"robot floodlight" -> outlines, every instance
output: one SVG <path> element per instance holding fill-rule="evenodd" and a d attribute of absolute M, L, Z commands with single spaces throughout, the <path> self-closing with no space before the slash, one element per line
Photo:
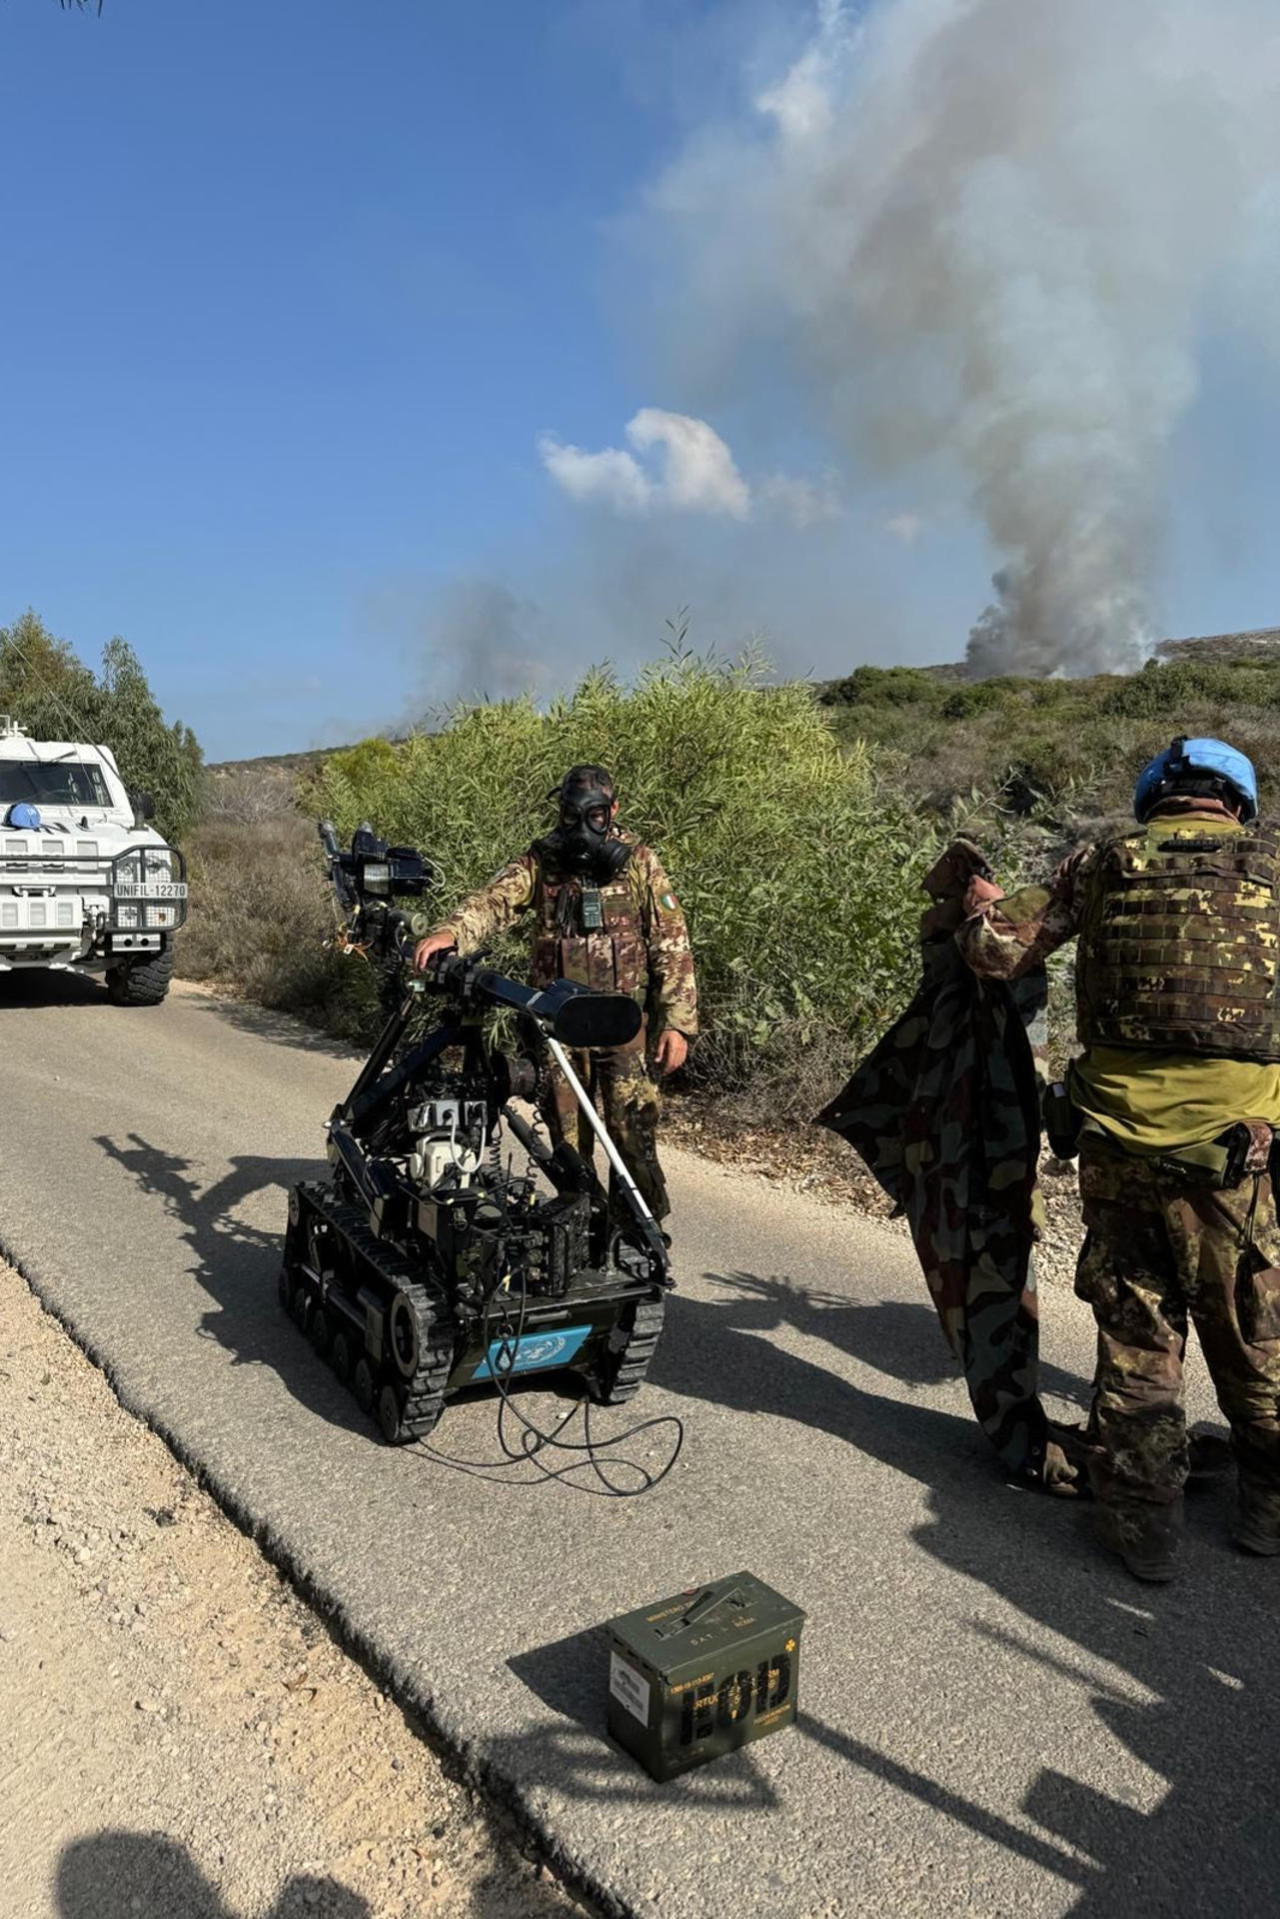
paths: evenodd
<path fill-rule="evenodd" d="M 490 969 L 449 957 L 436 963 L 431 972 L 432 981 L 494 1006 L 505 1006 L 535 1021 L 541 1030 L 570 1050 L 623 1046 L 639 1035 L 643 1016 L 638 1002 L 626 994 L 596 991 L 577 983 L 559 980 L 539 989 L 529 988 Z"/>

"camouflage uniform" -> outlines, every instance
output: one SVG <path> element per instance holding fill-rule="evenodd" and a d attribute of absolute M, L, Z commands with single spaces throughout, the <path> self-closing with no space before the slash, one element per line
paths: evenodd
<path fill-rule="evenodd" d="M 634 850 L 619 877 L 597 887 L 604 924 L 598 931 L 582 930 L 583 880 L 556 867 L 553 851 L 539 841 L 469 899 L 438 930 L 451 934 L 463 954 L 485 944 L 531 909 L 535 920 L 531 974 L 534 985 L 565 977 L 599 990 L 623 992 L 637 998 L 645 1017 L 639 1036 L 626 1046 L 571 1053 L 571 1064 L 601 1109 L 604 1122 L 652 1213 L 661 1221 L 670 1205 L 655 1147 L 660 1095 L 647 1063 L 648 1043 L 670 1028 L 692 1038 L 698 1029 L 693 961 L 684 917 L 656 854 L 617 828 L 613 829 Z M 548 1059 L 544 1068 L 541 1106 L 554 1139 L 567 1140 L 590 1158 L 596 1141 L 562 1073 Z"/>
<path fill-rule="evenodd" d="M 1091 1426 L 1102 1453 L 1093 1471 L 1096 1492 L 1111 1505 L 1175 1504 L 1187 1479 L 1188 1454 L 1183 1411 L 1183 1364 L 1189 1319 L 1194 1322 L 1221 1407 L 1232 1428 L 1243 1504 L 1259 1521 L 1280 1531 L 1280 1233 L 1269 1171 L 1245 1175 L 1233 1189 L 1195 1184 L 1169 1165 L 1128 1153 L 1100 1133 L 1082 1139 L 1080 1181 L 1086 1235 L 1075 1290 L 1094 1310 L 1098 1326 L 1098 1360 Z"/>
<path fill-rule="evenodd" d="M 1144 831 L 1074 854 L 1050 883 L 980 906 L 955 936 L 968 963 L 981 975 L 1013 982 L 1078 936 L 1077 991 L 1084 1056 L 1072 1070 L 1088 1097 L 1080 1176 L 1085 1232 L 1075 1291 L 1093 1307 L 1100 1342 L 1090 1431 L 1098 1449 L 1090 1471 L 1121 1551 L 1144 1533 L 1159 1534 L 1158 1508 L 1176 1515 L 1188 1469 L 1182 1372 L 1189 1318 L 1195 1323 L 1222 1410 L 1231 1424 L 1244 1517 L 1280 1544 L 1280 1232 L 1269 1170 L 1276 1109 L 1276 994 L 1274 980 L 1277 905 L 1275 835 L 1245 829 L 1213 801 L 1171 801 L 1156 810 Z M 1219 1055 L 1224 1101 L 1245 1099 L 1244 1109 L 1223 1110 L 1197 1134 L 1134 1146 L 1134 1106 L 1152 1067 L 1199 1086 L 1214 1069 Z M 1130 1100 L 1108 1097 L 1094 1058 L 1106 1050 L 1113 1089 L 1130 1079 Z"/>

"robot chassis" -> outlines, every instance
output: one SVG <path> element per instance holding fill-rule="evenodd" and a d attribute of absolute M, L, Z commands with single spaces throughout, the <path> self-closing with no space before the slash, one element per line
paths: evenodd
<path fill-rule="evenodd" d="M 641 1012 L 634 1000 L 559 981 L 539 990 L 521 985 L 471 959 L 439 958 L 422 977 L 408 974 L 406 962 L 424 923 L 392 903 L 424 894 L 435 878 L 429 863 L 414 849 L 389 847 L 363 825 L 345 853 L 327 821 L 319 828 L 346 921 L 345 945 L 385 962 L 390 1016 L 353 1088 L 328 1121 L 330 1178 L 293 1188 L 279 1286 L 281 1303 L 392 1445 L 429 1435 L 449 1401 L 468 1389 L 487 1386 L 505 1395 L 510 1380 L 569 1373 L 590 1400 L 615 1406 L 631 1398 L 642 1384 L 663 1328 L 665 1292 L 673 1285 L 666 1242 L 566 1056 L 566 1048 L 622 1045 L 639 1031 Z M 565 1075 L 613 1170 L 612 1200 L 588 1162 L 567 1144 L 550 1147 L 510 1102 L 536 1095 L 540 1060 L 548 1054 Z M 501 1011 L 513 1021 L 519 1044 L 511 1053 L 491 1044 L 490 1029 Z M 528 1166 L 514 1171 L 506 1135 L 523 1147 Z"/>

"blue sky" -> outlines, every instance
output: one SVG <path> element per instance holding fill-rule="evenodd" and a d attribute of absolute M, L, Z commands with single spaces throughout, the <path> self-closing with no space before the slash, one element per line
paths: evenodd
<path fill-rule="evenodd" d="M 734 99 L 758 35 L 801 38 L 809 8 L 667 0 L 308 0 L 107 0 L 102 18 L 61 13 L 53 0 L 5 0 L 0 10 L 0 226 L 7 283 L 1 322 L 0 621 L 31 605 L 89 659 L 117 631 L 135 644 L 169 713 L 193 723 L 212 758 L 300 748 L 399 721 L 436 699 L 508 686 L 520 660 L 545 652 L 544 690 L 602 653 L 632 664 L 678 604 L 693 603 L 696 636 L 728 645 L 763 626 L 787 668 L 833 671 L 866 658 L 958 658 L 992 561 L 967 517 L 941 514 L 927 542 L 884 534 L 917 504 L 910 492 L 845 476 L 854 516 L 843 528 L 775 526 L 745 593 L 740 532 L 593 524 L 552 483 L 538 451 L 542 435 L 581 448 L 621 447 L 625 423 L 646 406 L 707 416 L 753 474 L 793 468 L 818 485 L 825 451 L 788 419 L 783 393 L 705 393 L 652 323 L 653 286 L 619 237 L 625 218 L 702 117 Z M 1174 463 L 1179 535 L 1165 585 L 1171 626 L 1187 632 L 1280 620 L 1280 587 L 1266 534 L 1277 507 L 1273 416 L 1227 357 L 1209 382 L 1208 443 L 1251 475 L 1258 514 L 1243 521 L 1185 447 Z M 512 632 L 474 660 L 450 659 L 448 642 L 475 633 L 496 606 Z"/>

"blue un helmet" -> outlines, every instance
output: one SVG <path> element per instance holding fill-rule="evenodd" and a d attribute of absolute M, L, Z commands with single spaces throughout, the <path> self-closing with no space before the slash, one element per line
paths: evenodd
<path fill-rule="evenodd" d="M 28 829 L 39 829 L 42 824 L 39 808 L 26 802 L 17 802 L 10 807 L 5 823 L 10 827 Z"/>
<path fill-rule="evenodd" d="M 1138 822 L 1144 825 L 1161 801 L 1191 780 L 1220 780 L 1241 805 L 1243 822 L 1250 823 L 1258 817 L 1258 793 L 1255 769 L 1244 753 L 1221 740 L 1179 738 L 1147 765 L 1140 774 L 1135 788 L 1134 809 Z"/>

